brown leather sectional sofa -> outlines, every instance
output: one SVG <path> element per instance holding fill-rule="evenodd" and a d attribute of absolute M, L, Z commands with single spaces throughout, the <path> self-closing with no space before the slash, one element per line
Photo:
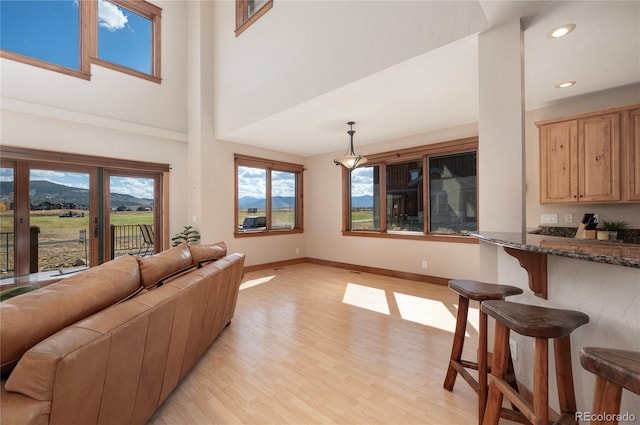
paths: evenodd
<path fill-rule="evenodd" d="M 0 303 L 0 356 L 3 377 L 0 398 L 0 424 L 144 424 L 153 414 L 215 339 L 230 322 L 233 316 L 243 272 L 244 254 L 227 254 L 224 243 L 210 245 L 181 245 L 149 257 L 124 256 L 47 286 Z"/>

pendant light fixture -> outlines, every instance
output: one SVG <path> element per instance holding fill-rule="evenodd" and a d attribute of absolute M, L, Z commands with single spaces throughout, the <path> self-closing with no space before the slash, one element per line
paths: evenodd
<path fill-rule="evenodd" d="M 367 158 L 359 155 L 355 154 L 353 146 L 353 135 L 355 134 L 355 130 L 353 130 L 353 125 L 356 123 L 351 121 L 346 124 L 350 126 L 350 130 L 346 132 L 350 137 L 350 144 L 349 149 L 344 156 L 334 159 L 334 163 L 337 165 L 341 165 L 348 169 L 354 169 L 363 164 L 367 162 Z"/>

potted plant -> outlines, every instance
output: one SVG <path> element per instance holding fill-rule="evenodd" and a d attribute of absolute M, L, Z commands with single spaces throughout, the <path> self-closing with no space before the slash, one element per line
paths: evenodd
<path fill-rule="evenodd" d="M 613 240 L 617 239 L 618 235 L 618 231 L 622 230 L 628 226 L 628 223 L 624 221 L 609 221 L 603 220 L 602 225 L 604 230 L 609 232 L 609 239 L 613 239 Z"/>
<path fill-rule="evenodd" d="M 184 226 L 184 229 L 173 237 L 172 238 L 172 246 L 177 246 L 183 242 L 188 244 L 198 242 L 201 236 L 198 231 L 191 226 Z"/>

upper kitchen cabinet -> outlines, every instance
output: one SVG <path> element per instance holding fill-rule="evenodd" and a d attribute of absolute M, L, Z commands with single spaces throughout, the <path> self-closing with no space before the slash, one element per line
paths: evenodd
<path fill-rule="evenodd" d="M 577 121 L 573 120 L 540 126 L 540 158 L 541 164 L 540 177 L 541 199 L 541 203 L 562 202 L 575 202 L 578 190 L 578 162 Z"/>
<path fill-rule="evenodd" d="M 621 159 L 620 142 L 620 113 L 613 113 L 578 120 L 578 202 L 604 202 L 621 200 L 620 163 Z"/>
<path fill-rule="evenodd" d="M 640 201 L 640 146 L 638 141 L 640 133 L 640 109 L 636 109 L 639 105 L 621 108 L 570 117 L 565 117 L 536 123 L 540 133 L 540 203 L 603 203 L 636 202 Z"/>
<path fill-rule="evenodd" d="M 628 133 L 626 158 L 627 168 L 629 171 L 626 182 L 627 186 L 626 196 L 629 201 L 640 201 L 640 109 L 629 110 L 628 119 L 628 124 L 629 131 Z"/>

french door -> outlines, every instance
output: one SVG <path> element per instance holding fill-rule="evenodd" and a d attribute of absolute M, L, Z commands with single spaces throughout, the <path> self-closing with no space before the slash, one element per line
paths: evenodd
<path fill-rule="evenodd" d="M 168 219 L 163 213 L 164 186 L 168 165 L 51 153 L 0 146 L 2 157 L 0 164 L 0 285 L 4 279 L 36 273 L 44 274 L 46 278 L 75 272 L 125 254 L 145 255 L 161 250 L 164 246 L 164 222 Z M 49 160 L 50 156 L 63 160 Z"/>

